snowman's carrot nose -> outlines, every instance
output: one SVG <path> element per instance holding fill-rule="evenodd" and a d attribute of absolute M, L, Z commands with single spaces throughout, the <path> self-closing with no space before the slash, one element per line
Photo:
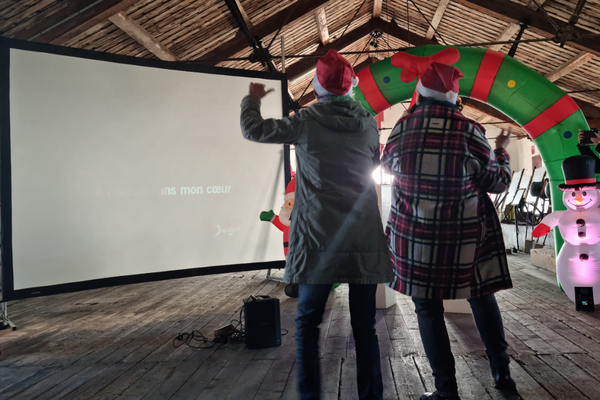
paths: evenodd
<path fill-rule="evenodd" d="M 576 193 L 575 200 L 575 201 L 577 204 L 581 204 L 583 200 L 581 193 Z"/>

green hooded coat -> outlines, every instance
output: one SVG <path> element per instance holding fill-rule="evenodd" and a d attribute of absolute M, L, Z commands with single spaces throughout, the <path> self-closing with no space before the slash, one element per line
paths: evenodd
<path fill-rule="evenodd" d="M 283 119 L 263 119 L 260 112 L 260 98 L 251 95 L 244 98 L 241 105 L 241 128 L 245 138 L 256 142 L 294 145 L 297 165 L 295 199 L 290 230 L 290 240 L 284 279 L 289 282 L 307 284 L 352 283 L 369 284 L 390 282 L 394 276 L 378 206 L 376 187 L 371 173 L 379 164 L 380 145 L 376 121 L 358 102 L 344 96 L 331 98 Z"/>

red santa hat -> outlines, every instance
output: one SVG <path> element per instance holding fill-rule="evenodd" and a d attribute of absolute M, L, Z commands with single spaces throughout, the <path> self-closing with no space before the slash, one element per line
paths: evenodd
<path fill-rule="evenodd" d="M 284 199 L 287 200 L 295 197 L 295 189 L 296 181 L 295 177 L 292 177 L 286 188 L 285 195 Z"/>
<path fill-rule="evenodd" d="M 459 86 L 458 80 L 465 75 L 456 67 L 435 62 L 432 62 L 427 69 L 422 75 L 416 87 L 418 92 L 425 97 L 433 98 L 437 100 L 450 102 L 455 104 L 458 96 Z"/>
<path fill-rule="evenodd" d="M 330 49 L 327 54 L 319 59 L 317 63 L 315 75 L 313 79 L 313 86 L 316 93 L 321 97 L 336 95 L 350 95 L 353 88 L 358 85 L 358 78 L 355 74 L 352 65 L 341 55 L 336 50 Z"/>

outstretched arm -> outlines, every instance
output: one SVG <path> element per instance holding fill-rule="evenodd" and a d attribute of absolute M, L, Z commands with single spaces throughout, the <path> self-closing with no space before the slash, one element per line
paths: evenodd
<path fill-rule="evenodd" d="M 541 222 L 532 232 L 532 237 L 540 237 L 545 235 L 549 233 L 551 229 L 558 225 L 558 222 L 560 218 L 565 211 L 556 211 L 549 214 L 543 218 Z"/>

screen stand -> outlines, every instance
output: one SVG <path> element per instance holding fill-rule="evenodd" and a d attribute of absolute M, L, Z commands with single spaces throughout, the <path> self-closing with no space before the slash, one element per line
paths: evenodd
<path fill-rule="evenodd" d="M 7 311 L 7 305 L 6 301 L 1 303 L 0 322 L 0 330 L 11 329 L 14 331 L 18 329 L 17 328 L 8 318 Z"/>
<path fill-rule="evenodd" d="M 282 278 L 280 277 L 276 277 L 272 275 L 271 274 L 271 269 L 268 269 L 267 274 L 267 279 L 270 280 L 275 281 L 282 282 Z"/>

